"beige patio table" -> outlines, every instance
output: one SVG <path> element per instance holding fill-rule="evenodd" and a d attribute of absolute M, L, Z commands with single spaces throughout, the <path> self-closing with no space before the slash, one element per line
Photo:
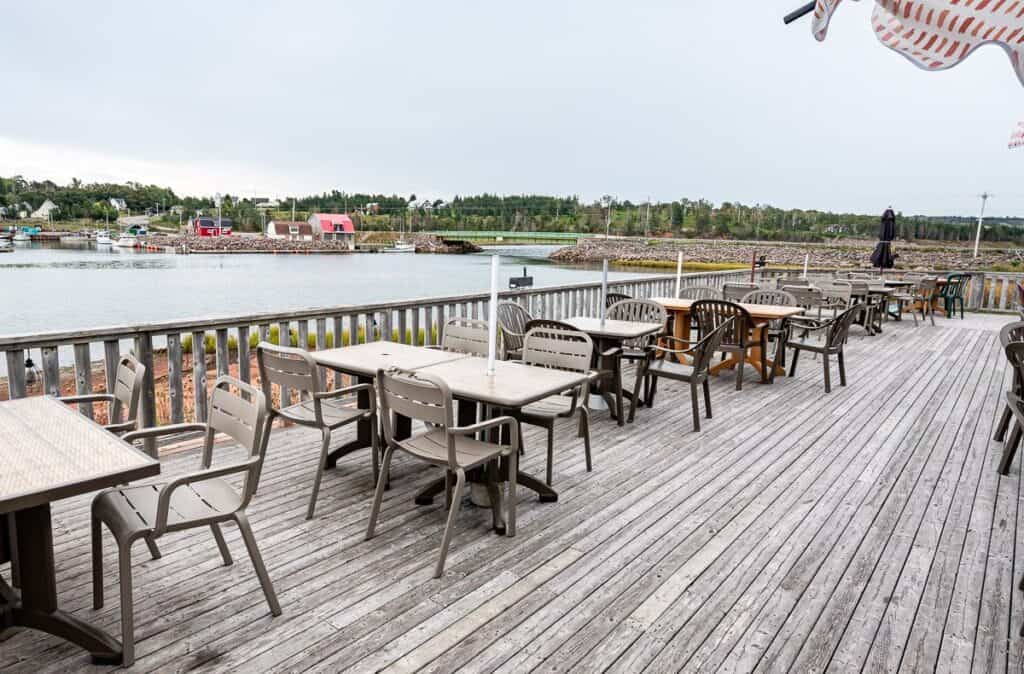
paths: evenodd
<path fill-rule="evenodd" d="M 54 501 L 159 474 L 160 464 L 76 411 L 50 397 L 30 397 L 0 403 L 0 526 L 0 561 L 13 550 L 17 555 L 21 584 L 20 593 L 0 579 L 0 631 L 13 626 L 22 626 L 46 632 L 78 645 L 91 653 L 95 661 L 116 664 L 121 662 L 121 643 L 102 630 L 59 609 L 56 586 L 50 503 Z M 13 514 L 14 531 L 6 527 L 7 514 Z"/>
<path fill-rule="evenodd" d="M 455 353 L 389 341 L 377 341 L 312 352 L 312 357 L 318 365 L 355 378 L 360 383 L 372 383 L 379 369 L 399 368 L 409 370 L 414 370 L 422 367 L 469 357 L 465 354 Z M 356 432 L 356 439 L 333 450 L 328 456 L 327 467 L 332 468 L 343 455 L 371 446 L 371 435 L 368 421 L 358 421 Z M 409 418 L 399 417 L 396 422 L 395 434 L 400 438 L 408 437 L 410 430 Z M 368 392 L 358 392 L 357 405 L 362 409 L 369 409 Z"/>
<path fill-rule="evenodd" d="M 498 411 L 502 409 L 519 409 L 549 396 L 559 394 L 582 384 L 590 378 L 588 374 L 532 366 L 510 361 L 496 361 L 494 375 L 487 375 L 487 358 L 469 357 L 422 367 L 421 371 L 437 376 L 445 381 L 455 398 L 481 404 Z M 557 492 L 540 479 L 519 470 L 517 477 L 518 485 L 534 490 L 543 502 L 557 502 Z M 416 502 L 422 505 L 429 504 L 434 496 L 444 491 L 444 479 L 430 484 L 417 495 Z M 475 406 L 459 405 L 459 425 L 467 425 L 475 422 Z"/>

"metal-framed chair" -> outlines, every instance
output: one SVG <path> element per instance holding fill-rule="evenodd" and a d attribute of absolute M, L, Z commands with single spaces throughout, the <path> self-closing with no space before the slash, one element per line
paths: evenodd
<path fill-rule="evenodd" d="M 266 403 L 266 419 L 267 429 L 262 438 L 263 446 L 257 471 L 257 484 L 260 477 L 274 418 L 280 417 L 298 425 L 320 430 L 322 438 L 306 519 L 312 519 L 319 489 L 329 452 L 332 432 L 345 426 L 362 421 L 368 421 L 371 432 L 371 448 L 373 477 L 376 482 L 379 471 L 379 445 L 377 435 L 376 395 L 373 385 L 369 383 L 357 384 L 329 391 L 322 387 L 319 368 L 309 353 L 302 349 L 278 346 L 262 341 L 257 347 L 257 358 L 263 395 Z M 294 404 L 283 399 L 278 407 L 273 404 L 273 386 L 299 391 L 299 402 Z M 350 397 L 365 391 L 369 401 L 369 409 L 359 409 Z"/>
<path fill-rule="evenodd" d="M 441 577 L 469 470 L 486 471 L 492 509 L 492 523 L 495 528 L 499 527 L 502 498 L 497 484 L 500 459 L 507 462 L 508 486 L 506 536 L 515 536 L 516 518 L 516 481 L 520 431 L 518 421 L 511 416 L 501 416 L 460 428 L 454 422 L 454 406 L 451 391 L 442 379 L 428 374 L 394 369 L 389 371 L 379 370 L 376 379 L 379 390 L 386 448 L 372 504 L 365 540 L 370 540 L 374 535 L 384 490 L 388 481 L 390 464 L 395 451 L 402 451 L 431 465 L 445 469 L 448 515 L 434 577 Z M 426 429 L 405 439 L 397 439 L 392 424 L 393 413 L 424 422 Z M 482 441 L 473 436 L 491 430 L 507 430 L 510 444 L 504 445 Z"/>
<path fill-rule="evenodd" d="M 497 317 L 501 332 L 502 348 L 506 359 L 521 359 L 522 344 L 526 329 L 526 325 L 532 318 L 528 311 L 517 303 L 509 301 L 501 301 L 497 307 Z"/>
<path fill-rule="evenodd" d="M 139 405 L 146 369 L 132 354 L 125 354 L 119 359 L 114 378 L 113 391 L 105 393 L 95 393 L 60 397 L 59 400 L 67 404 L 86 403 L 107 403 L 108 421 L 103 427 L 112 433 L 121 434 L 137 428 L 138 422 Z"/>
<path fill-rule="evenodd" d="M 589 381 L 559 394 L 550 396 L 518 410 L 507 410 L 508 414 L 516 418 L 521 423 L 545 428 L 547 432 L 547 454 L 546 483 L 551 486 L 553 478 L 554 427 L 557 420 L 579 416 L 579 434 L 583 437 L 587 472 L 592 471 L 589 407 Z M 528 365 L 582 373 L 591 373 L 591 363 L 594 346 L 590 336 L 578 330 L 548 327 L 533 327 L 525 334 L 522 357 L 522 362 Z"/>
<path fill-rule="evenodd" d="M 126 667 L 134 663 L 134 622 L 131 548 L 139 538 L 158 539 L 167 533 L 202 527 L 210 527 L 225 566 L 231 565 L 233 560 L 220 528 L 221 524 L 233 521 L 238 526 L 272 615 L 281 615 L 281 609 L 248 521 L 245 510 L 255 490 L 256 473 L 260 462 L 261 435 L 266 431 L 264 416 L 266 407 L 263 394 L 256 388 L 228 376 L 221 376 L 216 380 L 209 399 L 208 421 L 204 424 L 180 424 L 139 430 L 125 434 L 124 439 L 128 442 L 188 431 L 204 432 L 204 446 L 198 471 L 176 478 L 167 483 L 115 488 L 100 492 L 92 502 L 92 565 L 93 607 L 98 610 L 104 606 L 103 577 L 102 527 L 106 525 L 118 545 L 123 662 Z M 246 459 L 220 466 L 213 466 L 214 438 L 219 432 L 228 436 L 248 451 Z M 240 474 L 244 478 L 241 492 L 223 477 Z M 230 388 L 236 388 L 249 398 L 235 393 Z"/>
<path fill-rule="evenodd" d="M 637 376 L 629 417 L 632 422 L 636 409 L 640 383 L 643 377 L 650 377 L 651 383 L 646 402 L 651 406 L 656 392 L 658 379 L 662 377 L 690 384 L 694 432 L 700 432 L 700 421 L 698 387 L 703 390 L 706 418 L 712 418 L 712 412 L 709 382 L 709 370 L 712 358 L 719 349 L 723 338 L 732 327 L 732 318 L 712 330 L 699 341 L 695 343 L 674 337 L 665 337 L 663 341 L 667 344 L 683 344 L 689 348 L 670 348 L 661 344 L 651 344 L 647 350 L 647 358 L 638 366 L 644 371 Z M 681 362 L 684 355 L 692 358 L 689 364 Z"/>
<path fill-rule="evenodd" d="M 703 335 L 730 321 L 729 326 L 723 334 L 719 349 L 724 352 L 734 353 L 738 361 L 736 369 L 736 390 L 742 390 L 744 365 L 747 361 L 747 351 L 755 344 L 752 333 L 758 328 L 767 328 L 756 323 L 748 311 L 737 303 L 720 300 L 699 300 L 692 305 L 691 311 L 697 322 Z M 761 349 L 761 361 L 760 366 L 763 383 L 767 383 L 767 329 L 760 329 L 758 342 Z"/>
<path fill-rule="evenodd" d="M 835 356 L 838 364 L 841 386 L 846 386 L 847 379 L 845 366 L 844 347 L 850 327 L 853 323 L 866 309 L 865 304 L 855 304 L 835 317 L 824 321 L 811 318 L 795 317 L 790 319 L 790 327 L 794 332 L 801 331 L 801 337 L 797 339 L 789 338 L 786 345 L 794 351 L 790 367 L 790 377 L 795 376 L 798 360 L 801 350 L 820 354 L 822 358 L 825 392 L 831 393 L 830 357 Z M 823 333 L 825 337 L 823 342 L 806 340 L 810 333 Z"/>

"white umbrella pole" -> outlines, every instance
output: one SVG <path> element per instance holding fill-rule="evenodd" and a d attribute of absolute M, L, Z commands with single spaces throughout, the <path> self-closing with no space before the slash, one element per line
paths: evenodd
<path fill-rule="evenodd" d="M 809 254 L 805 254 L 805 259 L 803 271 L 803 278 L 807 278 L 809 259 Z"/>
<path fill-rule="evenodd" d="M 681 279 L 683 264 L 683 255 L 682 251 L 679 251 L 677 259 L 677 270 L 675 286 L 675 298 L 678 298 L 680 293 L 681 287 Z"/>
<path fill-rule="evenodd" d="M 608 260 L 604 259 L 602 262 L 602 279 L 600 299 L 600 314 L 602 325 L 605 320 L 607 311 L 606 306 L 608 275 Z"/>
<path fill-rule="evenodd" d="M 489 310 L 488 333 L 488 354 L 487 375 L 494 375 L 497 349 L 497 315 L 498 293 L 500 259 L 500 255 L 493 255 L 491 259 L 491 280 Z"/>

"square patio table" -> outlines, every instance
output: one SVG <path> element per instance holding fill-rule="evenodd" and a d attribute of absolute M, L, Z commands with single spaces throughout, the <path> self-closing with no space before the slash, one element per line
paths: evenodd
<path fill-rule="evenodd" d="M 50 633 L 84 648 L 99 662 L 120 664 L 122 653 L 121 643 L 101 629 L 61 611 L 57 599 L 51 515 L 51 502 L 159 474 L 159 463 L 53 397 L 29 397 L 0 403 L 0 517 L 13 514 L 14 530 L 5 532 L 6 544 L 0 547 L 16 553 L 20 570 L 20 594 L 0 579 L 0 631 L 7 627 L 22 626 Z"/>
<path fill-rule="evenodd" d="M 360 383 L 372 383 L 379 369 L 398 368 L 412 370 L 431 365 L 470 357 L 467 355 L 388 341 L 377 341 L 312 352 L 312 357 L 318 365 L 355 378 Z M 333 468 L 341 457 L 351 452 L 371 446 L 371 429 L 368 421 L 360 420 L 357 424 L 356 439 L 340 446 L 329 453 L 326 467 Z M 409 420 L 404 417 L 397 417 L 395 433 L 400 438 L 408 437 L 411 430 Z M 369 409 L 369 394 L 364 391 L 357 393 L 357 404 L 360 409 Z"/>
<path fill-rule="evenodd" d="M 423 367 L 422 372 L 437 376 L 445 381 L 454 397 L 499 409 L 519 409 L 549 396 L 558 394 L 585 383 L 589 378 L 588 374 L 532 366 L 510 361 L 496 361 L 494 375 L 487 375 L 487 359 L 478 357 L 468 357 Z M 542 480 L 521 471 L 517 473 L 517 483 L 538 493 L 541 501 L 552 502 L 557 500 L 557 493 Z M 429 504 L 434 496 L 444 491 L 444 479 L 430 484 L 416 496 L 416 502 L 422 505 Z M 464 406 L 460 405 L 460 425 L 476 421 L 463 416 Z"/>

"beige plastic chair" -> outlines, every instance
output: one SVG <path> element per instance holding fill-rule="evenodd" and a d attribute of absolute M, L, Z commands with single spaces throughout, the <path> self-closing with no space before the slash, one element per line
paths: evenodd
<path fill-rule="evenodd" d="M 379 446 L 377 435 L 376 397 L 373 385 L 369 383 L 357 384 L 326 392 L 321 385 L 319 368 L 309 353 L 301 349 L 277 346 L 262 341 L 256 348 L 261 384 L 267 408 L 266 420 L 267 430 L 263 437 L 263 446 L 257 471 L 257 483 L 261 474 L 274 417 L 280 417 L 296 424 L 321 430 L 322 441 L 306 518 L 313 519 L 317 497 L 330 446 L 332 431 L 360 421 L 368 421 L 371 432 L 371 446 L 373 478 L 376 482 L 379 472 Z M 299 392 L 300 400 L 296 405 L 284 400 L 279 408 L 273 405 L 273 385 Z M 368 393 L 369 409 L 360 409 L 354 403 L 354 399 L 344 399 L 364 391 Z"/>
<path fill-rule="evenodd" d="M 692 286 L 680 288 L 677 299 L 690 299 L 694 300 L 715 299 L 723 299 L 723 294 L 720 289 L 710 286 Z"/>
<path fill-rule="evenodd" d="M 264 429 L 264 398 L 260 391 L 234 378 L 221 376 L 216 381 L 210 396 L 207 424 L 179 424 L 140 430 L 126 434 L 123 439 L 130 441 L 189 431 L 201 431 L 206 434 L 199 470 L 166 483 L 109 489 L 97 495 L 92 504 L 92 563 L 93 607 L 98 610 L 104 606 L 103 579 L 102 524 L 106 525 L 116 540 L 118 547 L 123 655 L 123 666 L 130 666 L 134 661 L 133 592 L 131 557 L 132 544 L 141 538 L 159 538 L 167 533 L 200 527 L 210 527 L 225 565 L 232 565 L 232 559 L 220 528 L 221 523 L 234 521 L 238 526 L 272 614 L 281 615 L 281 609 L 244 511 L 252 497 L 259 460 L 260 437 Z M 214 437 L 219 433 L 226 434 L 247 450 L 248 456 L 244 460 L 217 467 L 213 466 Z M 230 475 L 244 475 L 242 492 L 223 478 Z M 248 396 L 248 400 L 230 390 L 235 387 Z"/>
<path fill-rule="evenodd" d="M 441 350 L 478 356 L 487 357 L 488 353 L 488 344 L 489 326 L 486 321 L 471 318 L 455 317 L 445 322 L 440 345 L 432 347 Z M 496 356 L 501 357 L 500 353 Z"/>
<path fill-rule="evenodd" d="M 586 468 L 589 473 L 592 469 L 590 426 L 590 415 L 587 405 L 589 398 L 589 380 L 583 384 L 557 395 L 550 396 L 520 409 L 507 412 L 523 423 L 544 428 L 547 432 L 547 456 L 546 483 L 551 486 L 553 479 L 554 426 L 558 420 L 579 416 L 579 434 L 584 440 Z M 528 365 L 581 373 L 589 373 L 594 346 L 590 337 L 585 332 L 549 327 L 534 327 L 525 334 L 522 361 Z"/>
<path fill-rule="evenodd" d="M 761 288 L 756 283 L 723 283 L 722 295 L 723 299 L 733 302 L 740 302 L 744 296 Z"/>
<path fill-rule="evenodd" d="M 461 505 L 467 472 L 476 468 L 485 469 L 489 477 L 487 484 L 492 506 L 492 526 L 500 528 L 502 496 L 497 485 L 499 458 L 507 462 L 508 483 L 506 536 L 515 536 L 516 481 L 520 431 L 518 422 L 512 417 L 502 416 L 463 427 L 455 426 L 452 394 L 443 380 L 432 375 L 395 369 L 388 371 L 379 370 L 376 379 L 380 395 L 384 434 L 387 445 L 372 505 L 366 536 L 367 541 L 373 537 L 383 495 L 389 476 L 389 468 L 394 452 L 399 450 L 428 463 L 445 469 L 448 515 L 434 576 L 438 578 L 442 576 L 454 526 Z M 393 413 L 426 423 L 426 429 L 405 439 L 396 439 L 392 423 Z M 475 435 L 490 430 L 507 430 L 511 445 L 502 445 L 478 440 Z"/>
<path fill-rule="evenodd" d="M 135 429 L 138 424 L 139 405 L 146 369 L 134 356 L 127 354 L 120 358 L 115 375 L 113 392 L 66 396 L 58 399 L 68 404 L 85 403 L 106 403 L 108 407 L 108 423 L 103 427 L 112 433 L 119 434 Z"/>

